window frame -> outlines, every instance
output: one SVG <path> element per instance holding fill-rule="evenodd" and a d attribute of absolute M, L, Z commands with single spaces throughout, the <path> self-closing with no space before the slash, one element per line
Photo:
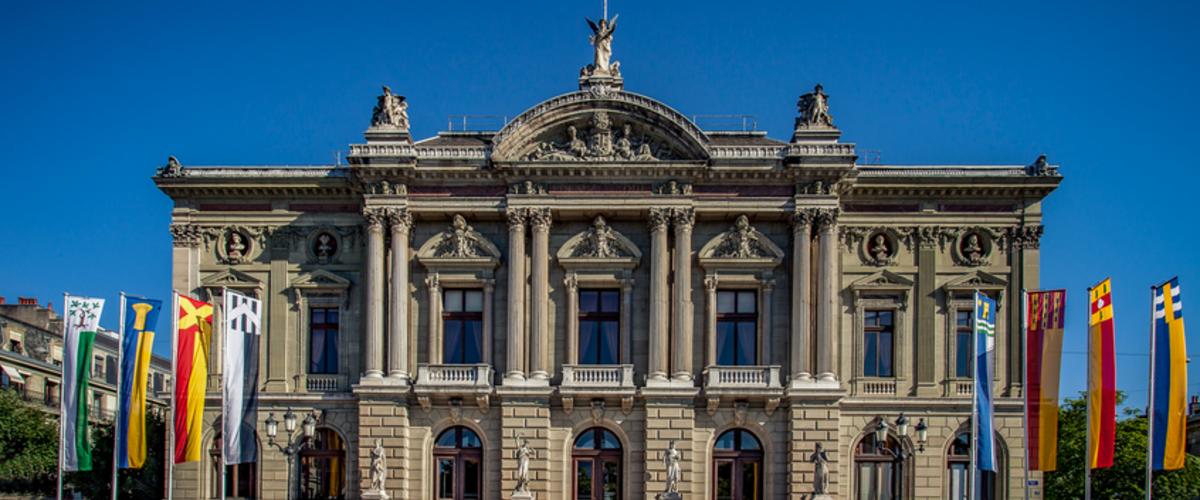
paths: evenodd
<path fill-rule="evenodd" d="M 947 475 L 945 483 L 944 498 L 951 500 L 966 500 L 966 495 L 962 498 L 953 497 L 950 479 L 953 473 L 953 465 L 965 466 L 968 476 L 970 475 L 970 465 L 971 433 L 967 431 L 960 431 L 947 441 L 945 456 L 945 470 Z M 997 498 L 997 492 L 1002 491 L 1000 484 L 1004 477 L 1002 473 L 1005 466 L 1004 461 L 1000 459 L 1001 450 L 997 449 L 997 464 L 1002 470 L 997 472 L 989 471 L 980 471 L 979 479 L 982 487 L 979 492 L 984 500 L 992 500 Z M 956 446 L 959 439 L 966 437 L 966 453 L 961 454 L 955 453 Z"/>
<path fill-rule="evenodd" d="M 716 293 L 716 302 L 713 306 L 716 311 L 715 315 L 716 338 L 716 366 L 757 366 L 764 363 L 759 358 L 761 336 L 759 318 L 762 309 L 758 290 L 741 288 L 717 288 Z M 738 356 L 741 343 L 738 337 L 741 324 L 752 324 L 751 330 L 754 334 L 753 351 L 750 357 L 751 362 L 747 364 L 739 363 Z M 721 333 L 722 325 L 733 323 L 733 364 L 725 364 L 721 363 L 723 348 L 719 339 Z M 734 312 L 721 313 L 718 306 L 721 300 L 721 294 L 734 294 Z M 742 296 L 752 296 L 753 311 L 747 312 L 740 310 Z"/>
<path fill-rule="evenodd" d="M 311 375 L 335 375 L 341 372 L 340 356 L 341 352 L 341 308 L 337 306 L 325 305 L 314 305 L 306 308 L 307 317 L 308 347 L 308 368 L 307 373 Z M 331 324 L 336 336 L 334 340 L 335 350 L 332 361 L 327 360 L 325 364 L 329 365 L 331 361 L 334 366 L 332 371 L 328 371 L 328 366 L 323 372 L 313 368 L 317 361 L 313 358 L 315 351 L 314 346 L 315 332 L 320 325 L 325 333 L 325 351 L 329 343 L 328 334 Z M 323 311 L 325 322 L 317 324 L 314 320 L 314 314 L 318 311 Z M 338 321 L 333 323 L 328 321 L 330 311 L 337 313 Z M 328 355 L 327 351 L 322 354 Z"/>
<path fill-rule="evenodd" d="M 488 357 L 484 353 L 487 348 L 485 344 L 484 323 L 484 318 L 486 306 L 486 292 L 483 288 L 467 287 L 440 287 L 439 294 L 439 300 L 441 312 L 441 354 L 439 362 L 431 364 L 452 365 L 474 365 L 484 363 Z M 447 349 L 447 324 L 454 322 L 461 323 L 460 334 L 464 339 L 466 335 L 466 323 L 474 321 L 479 321 L 478 337 L 478 345 L 480 346 L 479 361 L 475 362 L 465 362 L 465 342 L 461 343 L 463 352 L 459 362 L 450 362 L 447 357 L 451 355 Z M 461 311 L 450 311 L 445 298 L 451 292 L 462 292 L 461 305 Z M 480 293 L 480 311 L 466 311 L 466 297 L 468 293 Z"/>
<path fill-rule="evenodd" d="M 350 485 L 347 477 L 350 469 L 346 451 L 347 444 L 345 438 L 337 431 L 328 427 L 317 427 L 314 437 L 301 439 L 315 444 L 303 448 L 297 452 L 297 466 L 298 472 L 295 476 L 296 485 L 296 496 L 302 500 L 321 500 L 337 498 L 337 495 L 328 495 L 324 497 L 304 497 L 304 483 L 306 476 L 304 462 L 306 458 L 315 460 L 324 459 L 341 459 L 342 465 L 342 477 L 339 482 L 345 487 Z M 341 449 L 325 448 L 316 448 L 322 431 L 337 438 Z M 323 479 L 327 481 L 334 479 L 334 471 L 319 471 Z"/>
<path fill-rule="evenodd" d="M 600 365 L 609 366 L 621 364 L 622 320 L 622 293 L 620 289 L 594 287 L 578 288 L 574 293 L 577 306 L 576 326 L 575 330 L 577 350 L 576 365 Z M 597 348 L 597 360 L 585 360 L 584 345 L 583 340 L 584 330 L 583 326 L 585 322 L 594 322 L 600 325 L 611 323 L 615 324 L 616 349 L 613 355 L 613 363 L 601 363 L 601 348 Z M 616 309 L 612 311 L 606 311 L 584 312 L 583 293 L 597 293 L 596 301 L 597 309 L 601 309 L 604 303 L 604 294 L 616 294 Z M 602 345 L 603 327 L 599 326 L 596 331 L 598 346 Z"/>
<path fill-rule="evenodd" d="M 853 450 L 851 478 L 853 482 L 852 498 L 862 498 L 864 494 L 861 490 L 863 483 L 860 464 L 872 464 L 877 472 L 883 469 L 882 464 L 890 465 L 887 469 L 891 476 L 891 492 L 889 496 L 893 500 L 912 498 L 915 465 L 905 468 L 905 462 L 890 454 L 876 452 L 874 433 L 867 433 L 856 444 Z M 905 443 L 896 436 L 889 433 L 885 441 L 885 447 L 902 454 L 906 451 Z M 868 451 L 863 450 L 869 447 Z"/>
<path fill-rule="evenodd" d="M 595 478 L 598 471 L 603 471 L 603 463 L 617 463 L 616 497 L 611 500 L 621 500 L 623 496 L 623 488 L 625 480 L 624 469 L 624 447 L 616 433 L 602 427 L 591 427 L 576 435 L 572 443 L 571 453 L 572 461 L 572 468 L 575 472 L 571 497 L 576 500 L 610 500 L 604 497 L 604 488 L 606 481 L 596 482 Z M 580 462 L 592 462 L 592 482 L 590 499 L 580 499 L 579 494 L 579 466 Z M 575 445 L 587 433 L 593 433 L 593 448 L 580 448 Z M 618 448 L 603 448 L 603 440 L 604 434 L 610 434 L 617 442 Z"/>
<path fill-rule="evenodd" d="M 860 330 L 860 334 L 863 345 L 863 354 L 861 358 L 861 372 L 864 377 L 883 379 L 896 379 L 896 336 L 895 329 L 897 316 L 894 310 L 886 309 L 865 309 L 863 315 L 862 326 Z M 882 353 L 882 337 L 885 333 L 891 336 L 889 351 L 891 373 L 885 375 L 881 373 L 883 365 L 881 361 L 884 357 Z M 867 338 L 870 334 L 875 336 L 875 347 L 874 374 L 867 375 L 867 369 L 868 362 L 867 355 Z M 891 317 L 888 325 L 879 324 L 880 313 L 888 313 Z M 875 324 L 868 324 L 868 319 L 873 313 L 876 320 Z"/>
<path fill-rule="evenodd" d="M 466 474 L 464 465 L 466 461 L 474 459 L 478 465 L 476 471 L 479 491 L 478 496 L 473 500 L 479 500 L 486 497 L 484 478 L 484 443 L 478 432 L 473 429 L 463 426 L 453 426 L 442 431 L 433 442 L 431 466 L 432 474 L 430 498 L 440 500 L 448 498 L 452 500 L 467 500 L 465 496 Z M 439 464 L 441 460 L 453 460 L 453 490 L 450 497 L 441 497 L 439 490 Z M 481 444 L 477 447 L 463 447 L 463 431 L 469 432 L 477 438 Z M 455 432 L 455 447 L 440 447 L 436 444 L 449 432 Z"/>
<path fill-rule="evenodd" d="M 226 472 L 226 489 L 232 488 L 235 492 L 232 497 L 226 492 L 216 493 L 220 488 L 220 473 L 219 468 L 222 461 L 221 455 L 223 442 L 222 433 L 219 431 L 214 434 L 209 450 L 210 470 L 211 478 L 208 498 L 214 498 L 244 500 L 252 500 L 260 497 L 257 493 L 260 484 L 257 467 L 259 462 L 253 462 L 238 464 L 225 464 L 227 471 L 231 470 L 232 474 Z M 249 476 L 248 483 L 249 490 L 246 495 L 237 496 L 239 483 L 238 479 L 240 474 L 247 471 Z M 250 430 L 243 426 L 243 431 Z"/>
<path fill-rule="evenodd" d="M 910 371 L 911 367 L 911 337 L 908 313 L 908 303 L 912 296 L 912 281 L 885 270 L 861 279 L 850 285 L 853 302 L 853 323 L 852 387 L 855 394 L 892 395 L 907 394 L 911 389 Z M 892 311 L 893 377 L 869 377 L 864 374 L 865 344 L 863 330 L 867 310 L 876 311 Z M 883 277 L 896 284 L 878 285 L 872 283 Z"/>
<path fill-rule="evenodd" d="M 761 500 L 767 497 L 765 490 L 767 482 L 764 477 L 767 475 L 764 442 L 756 433 L 744 428 L 731 428 L 719 434 L 712 444 L 710 457 L 712 474 L 711 479 L 712 496 L 713 500 L 718 500 L 719 476 L 718 469 L 721 463 L 733 463 L 733 475 L 729 500 Z M 749 499 L 744 498 L 744 486 L 740 472 L 746 463 L 757 463 L 759 468 L 757 491 L 757 497 Z M 716 449 L 717 443 L 727 434 L 733 434 L 734 445 L 732 450 Z M 758 444 L 758 449 L 742 450 L 742 437 L 748 433 Z"/>

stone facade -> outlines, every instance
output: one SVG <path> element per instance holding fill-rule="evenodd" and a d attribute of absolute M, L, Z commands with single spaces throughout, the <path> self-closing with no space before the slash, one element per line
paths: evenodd
<path fill-rule="evenodd" d="M 890 423 L 901 413 L 930 427 L 922 452 L 914 434 L 899 439 L 899 450 L 914 453 L 904 472 L 904 498 L 949 498 L 948 443 L 968 428 L 972 386 L 958 371 L 956 317 L 976 288 L 1000 300 L 995 388 L 1002 473 L 997 497 L 1023 497 L 1019 292 L 1037 287 L 1042 201 L 1061 181 L 1054 166 L 857 166 L 854 144 L 840 142 L 819 86 L 806 102 L 793 137 L 785 143 L 758 132 L 708 132 L 660 101 L 625 91 L 610 78 L 583 77 L 579 91 L 553 97 L 491 132 L 446 132 L 414 143 L 405 125 L 374 124 L 352 149 L 349 167 L 171 167 L 154 178 L 161 190 L 173 199 L 174 287 L 213 301 L 224 286 L 262 298 L 267 309 L 260 375 L 260 422 L 288 410 L 319 413 L 318 427 L 335 431 L 344 444 L 344 471 L 337 494 L 359 499 L 370 486 L 371 450 L 378 437 L 387 451 L 386 494 L 401 499 L 436 498 L 435 442 L 447 429 L 467 428 L 481 440 L 481 496 L 493 500 L 509 499 L 517 485 L 517 438 L 528 439 L 530 493 L 537 499 L 569 498 L 577 484 L 572 445 L 585 429 L 604 428 L 620 441 L 620 496 L 652 499 L 668 486 L 663 454 L 673 440 L 682 455 L 677 491 L 683 498 L 715 498 L 715 443 L 727 430 L 744 429 L 761 443 L 759 498 L 801 499 L 812 493 L 814 449 L 821 442 L 829 453 L 831 496 L 857 499 L 855 448 L 882 416 Z M 611 362 L 599 365 L 582 361 L 580 290 L 619 292 Z M 447 364 L 456 301 L 446 291 L 480 292 L 477 361 Z M 341 313 L 335 373 L 312 373 L 311 309 L 328 307 Z M 264 498 L 287 498 L 287 457 L 265 441 L 266 424 L 259 425 L 263 453 L 253 493 Z M 751 303 L 738 362 L 722 364 L 734 344 L 722 342 L 726 313 L 716 303 L 729 292 Z M 214 467 L 206 462 L 175 467 L 175 498 L 210 498 Z M 890 354 L 865 345 L 865 318 L 890 313 Z M 217 419 L 220 355 L 213 358 L 207 423 Z M 884 365 L 865 368 L 870 352 Z"/>

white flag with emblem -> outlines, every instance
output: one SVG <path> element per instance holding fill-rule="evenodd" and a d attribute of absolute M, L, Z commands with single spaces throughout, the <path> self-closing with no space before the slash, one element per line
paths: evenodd
<path fill-rule="evenodd" d="M 224 324 L 223 405 L 223 434 L 222 447 L 225 464 L 236 464 L 257 461 L 257 446 L 254 438 L 257 418 L 257 394 L 259 343 L 261 329 L 262 301 L 228 290 L 224 294 Z"/>

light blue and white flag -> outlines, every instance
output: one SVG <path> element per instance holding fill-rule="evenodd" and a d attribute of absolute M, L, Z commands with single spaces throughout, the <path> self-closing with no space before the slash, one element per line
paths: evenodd
<path fill-rule="evenodd" d="M 975 296 L 975 354 L 974 389 L 976 401 L 976 440 L 977 444 L 976 467 L 980 470 L 997 471 L 994 438 L 994 412 L 993 401 L 994 355 L 997 306 L 996 301 L 976 291 Z"/>

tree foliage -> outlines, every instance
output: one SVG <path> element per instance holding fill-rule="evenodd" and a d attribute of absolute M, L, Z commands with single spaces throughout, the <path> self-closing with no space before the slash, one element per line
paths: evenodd
<path fill-rule="evenodd" d="M 1125 417 L 1116 423 L 1113 467 L 1092 470 L 1092 498 L 1133 500 L 1145 498 L 1145 486 L 1147 455 L 1147 420 L 1140 409 L 1125 408 Z M 1086 401 L 1081 394 L 1079 399 L 1066 398 L 1059 411 L 1057 470 L 1044 474 L 1045 496 L 1046 500 L 1075 500 L 1083 497 L 1085 476 L 1084 465 L 1086 442 Z M 1154 473 L 1153 498 L 1157 500 L 1190 500 L 1200 497 L 1200 458 L 1188 455 L 1183 469 L 1171 471 L 1158 471 Z M 1122 404 L 1126 396 L 1118 390 L 1117 405 Z"/>
<path fill-rule="evenodd" d="M 121 469 L 119 473 L 119 499 L 156 499 L 165 497 L 165 420 L 152 412 L 148 412 L 146 416 L 147 458 L 141 469 Z M 93 467 L 91 471 L 68 472 L 64 478 L 71 488 L 89 499 L 105 499 L 112 498 L 112 469 L 114 461 L 113 451 L 115 427 L 111 421 L 93 425 Z"/>
<path fill-rule="evenodd" d="M 52 416 L 39 409 L 27 405 L 14 390 L 2 390 L 0 394 L 0 492 L 53 495 L 56 489 L 57 475 L 58 430 L 56 421 L 52 420 Z"/>

